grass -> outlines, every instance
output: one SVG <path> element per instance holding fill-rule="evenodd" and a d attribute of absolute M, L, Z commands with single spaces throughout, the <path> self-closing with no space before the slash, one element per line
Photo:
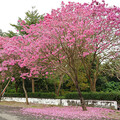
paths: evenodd
<path fill-rule="evenodd" d="M 28 105 L 26 105 L 26 103 L 21 102 L 7 101 L 2 101 L 1 100 L 0 105 L 5 106 L 16 107 L 29 108 L 38 108 L 51 107 L 51 105 L 47 105 L 39 104 L 31 103 Z"/>

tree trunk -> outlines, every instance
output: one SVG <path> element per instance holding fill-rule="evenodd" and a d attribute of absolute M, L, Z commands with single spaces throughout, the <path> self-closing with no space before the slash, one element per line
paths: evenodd
<path fill-rule="evenodd" d="M 0 100 L 1 102 L 1 98 L 2 86 L 2 81 L 0 81 Z"/>
<path fill-rule="evenodd" d="M 48 92 L 48 85 L 46 83 L 45 87 Z"/>
<path fill-rule="evenodd" d="M 96 92 L 96 85 L 97 75 L 98 73 L 96 69 L 96 72 L 94 74 L 94 78 L 92 80 L 90 77 L 90 88 L 91 92 Z"/>
<path fill-rule="evenodd" d="M 54 84 L 55 89 L 55 93 L 57 96 L 57 87 L 55 86 L 57 86 L 55 82 Z"/>
<path fill-rule="evenodd" d="M 86 107 L 84 97 L 83 99 L 82 94 L 80 88 L 78 84 L 78 80 L 76 78 L 75 82 L 76 88 L 78 92 L 80 98 L 81 104 L 81 108 L 82 106 L 83 111 L 87 111 L 87 108 Z"/>
<path fill-rule="evenodd" d="M 92 92 L 96 92 L 96 83 L 99 72 L 99 59 L 97 59 L 96 68 L 96 72 L 95 70 L 94 74 L 93 78 L 94 76 L 93 80 L 89 80 L 91 81 L 90 85 L 90 89 Z M 90 77 L 90 79 L 91 79 L 91 78 Z"/>
<path fill-rule="evenodd" d="M 91 85 L 90 83 L 90 88 L 91 92 L 96 92 L 96 82 L 94 81 L 92 81 Z"/>
<path fill-rule="evenodd" d="M 61 76 L 60 77 L 60 81 L 57 92 L 57 96 L 59 96 L 59 92 L 62 84 L 64 75 L 63 75 Z"/>
<path fill-rule="evenodd" d="M 32 77 L 32 93 L 36 92 L 35 91 L 35 88 L 34 85 L 35 87 L 34 83 L 34 79 Z"/>
<path fill-rule="evenodd" d="M 11 80 L 10 79 L 1 93 L 0 91 L 0 99 L 1 99 L 3 95 L 5 92 L 5 91 L 7 88 Z"/>
<path fill-rule="evenodd" d="M 22 79 L 23 81 L 23 89 L 25 94 L 26 100 L 26 104 L 29 105 L 27 92 L 25 88 L 25 84 L 24 79 Z"/>
<path fill-rule="evenodd" d="M 16 94 L 18 91 L 18 86 L 15 82 Z"/>

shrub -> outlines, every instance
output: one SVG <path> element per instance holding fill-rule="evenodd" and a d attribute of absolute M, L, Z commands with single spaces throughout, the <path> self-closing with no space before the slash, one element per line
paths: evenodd
<path fill-rule="evenodd" d="M 28 93 L 28 97 L 31 98 L 56 98 L 56 97 L 55 93 L 44 93 L 38 92 L 40 93 L 35 92 L 37 93 Z M 25 97 L 24 93 L 6 93 L 5 92 L 4 97 Z"/>
<path fill-rule="evenodd" d="M 113 93 L 109 92 L 83 92 L 82 94 L 85 100 L 116 100 L 116 101 L 120 100 L 120 93 L 116 92 L 111 92 Z M 79 99 L 79 96 L 77 92 L 72 93 L 74 92 L 72 92 L 65 95 L 66 100 L 67 99 Z"/>
<path fill-rule="evenodd" d="M 4 97 L 23 97 L 26 96 L 22 93 L 6 93 L 5 92 Z"/>
<path fill-rule="evenodd" d="M 40 92 L 36 93 L 28 93 L 28 97 L 33 98 L 55 98 L 56 97 L 55 93 L 43 93 Z"/>

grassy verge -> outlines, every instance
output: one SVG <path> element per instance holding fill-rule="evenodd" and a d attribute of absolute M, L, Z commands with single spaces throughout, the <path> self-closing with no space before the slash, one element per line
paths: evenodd
<path fill-rule="evenodd" d="M 28 105 L 26 105 L 26 103 L 21 102 L 7 101 L 2 101 L 1 100 L 0 105 L 5 106 L 16 107 L 29 108 L 38 108 L 51 107 L 53 105 L 47 105 L 39 104 L 31 103 Z"/>

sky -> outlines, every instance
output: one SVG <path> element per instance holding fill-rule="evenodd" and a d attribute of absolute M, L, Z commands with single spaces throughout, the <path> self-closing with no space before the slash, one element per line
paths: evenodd
<path fill-rule="evenodd" d="M 8 32 L 6 31 L 11 30 L 15 32 L 16 31 L 11 25 L 10 27 L 10 23 L 13 24 L 17 24 L 18 18 L 19 17 L 23 19 L 25 18 L 25 11 L 26 13 L 29 9 L 30 11 L 32 10 L 32 6 L 35 6 L 39 13 L 41 15 L 45 13 L 50 13 L 52 9 L 60 8 L 61 4 L 62 1 L 65 1 L 63 2 L 68 3 L 68 1 L 74 2 L 85 3 L 83 2 L 90 3 L 92 0 L 0 0 L 0 30 L 1 28 L 3 32 Z M 108 3 L 111 6 L 115 5 L 119 7 L 120 7 L 120 0 L 105 0 L 107 4 Z M 97 1 L 101 1 L 103 0 L 99 0 Z"/>

